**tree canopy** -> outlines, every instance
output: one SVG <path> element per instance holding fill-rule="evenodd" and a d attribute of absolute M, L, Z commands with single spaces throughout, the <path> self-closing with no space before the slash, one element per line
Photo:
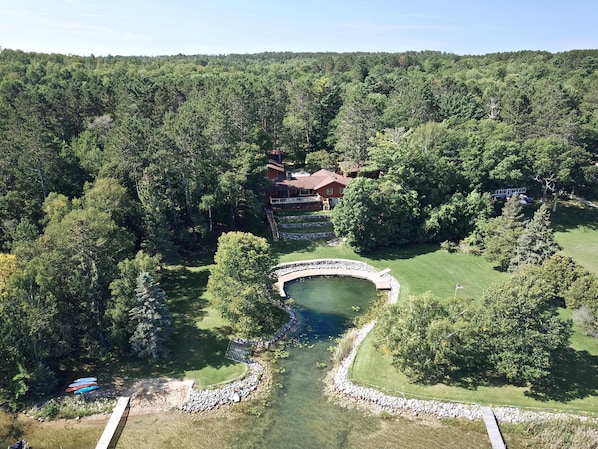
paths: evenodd
<path fill-rule="evenodd" d="M 208 291 L 212 298 L 214 306 L 218 309 L 222 316 L 230 322 L 234 330 L 244 336 L 255 336 L 274 331 L 279 321 L 278 309 L 272 302 L 272 288 L 274 281 L 271 271 L 274 264 L 267 241 L 263 238 L 257 237 L 249 233 L 237 232 L 229 232 L 221 236 L 218 241 L 218 249 L 214 257 L 215 265 L 211 268 L 208 283 Z"/>
<path fill-rule="evenodd" d="M 134 57 L 87 57 L 34 53 L 0 49 L 0 249 L 4 252 L 0 276 L 0 319 L 10 327 L 27 329 L 19 336 L 2 330 L 0 399 L 41 388 L 65 370 L 97 359 L 112 350 L 128 351 L 134 328 L 128 313 L 133 306 L 135 279 L 144 270 L 157 280 L 158 262 L 175 260 L 181 255 L 214 250 L 218 236 L 230 230 L 265 234 L 265 163 L 271 150 L 281 150 L 290 165 L 332 166 L 349 158 L 362 167 L 333 217 L 336 232 L 360 251 L 413 242 L 460 240 L 494 212 L 489 192 L 505 186 L 526 186 L 531 196 L 555 202 L 566 193 L 598 196 L 598 135 L 596 49 L 560 53 L 522 52 L 469 56 L 431 52 L 373 53 L 268 53 L 249 55 Z M 232 299 L 240 290 L 254 307 L 247 313 L 230 306 L 231 321 L 252 317 L 238 328 L 254 334 L 276 321 L 262 285 L 252 284 L 221 296 Z M 575 286 L 579 290 L 590 281 L 582 276 Z"/>

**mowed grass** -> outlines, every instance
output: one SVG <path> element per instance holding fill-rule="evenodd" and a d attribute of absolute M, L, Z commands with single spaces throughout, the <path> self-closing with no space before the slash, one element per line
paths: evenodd
<path fill-rule="evenodd" d="M 174 317 L 174 340 L 171 358 L 166 362 L 151 363 L 133 358 L 106 359 L 102 370 L 107 377 L 139 378 L 163 376 L 194 379 L 199 388 L 231 381 L 245 375 L 247 367 L 223 358 L 231 335 L 230 328 L 211 307 L 206 289 L 211 259 L 207 258 L 186 265 L 170 267 L 162 285 L 168 295 L 168 305 Z M 400 298 L 428 291 L 443 299 L 452 298 L 455 294 L 461 298 L 478 300 L 489 285 L 506 277 L 505 273 L 498 272 L 482 258 L 462 253 L 450 253 L 440 250 L 437 245 L 415 245 L 383 250 L 365 257 L 357 254 L 347 245 L 330 246 L 324 240 L 313 242 L 279 242 L 272 245 L 274 256 L 280 262 L 285 262 L 321 258 L 341 258 L 364 261 L 382 270 L 388 268 L 401 284 Z M 506 403 L 528 407 L 555 408 L 571 410 L 598 410 L 594 388 L 598 387 L 595 377 L 588 369 L 579 369 L 587 379 L 577 382 L 578 398 L 559 402 L 542 402 L 525 395 L 525 390 L 508 387 L 497 388 L 479 387 L 475 391 L 438 385 L 425 387 L 408 383 L 390 364 L 390 358 L 377 353 L 368 339 L 360 350 L 353 372 L 354 379 L 359 383 L 376 386 L 381 389 L 419 397 L 431 397 L 446 400 L 493 403 L 499 399 Z M 588 269 L 598 272 L 598 210 L 567 203 L 559 206 L 553 217 L 557 240 L 563 248 L 563 253 L 572 257 Z M 596 339 L 584 336 L 579 330 L 572 337 L 572 347 L 586 356 L 573 361 L 575 366 L 582 363 L 594 368 L 598 349 Z M 463 289 L 454 289 L 458 283 Z"/>
<path fill-rule="evenodd" d="M 279 255 L 279 263 L 322 258 L 342 258 L 362 261 L 382 270 L 390 267 L 392 275 L 400 282 L 400 298 L 404 298 L 408 295 L 431 291 L 440 298 L 446 299 L 455 296 L 469 298 L 480 298 L 485 287 L 504 278 L 506 274 L 495 270 L 483 258 L 459 252 L 451 253 L 439 249 L 439 245 L 414 245 L 379 251 L 366 257 L 358 255 L 346 245 L 328 246 L 324 243 L 306 243 L 302 245 L 297 243 L 283 243 L 284 247 L 282 251 L 274 246 Z M 455 290 L 458 283 L 464 288 Z"/>
<path fill-rule="evenodd" d="M 576 203 L 567 202 L 558 205 L 556 212 L 552 214 L 551 218 L 555 232 L 555 239 L 561 245 L 563 254 L 572 258 L 585 268 L 597 275 L 598 275 L 598 208 L 594 208 Z"/>
<path fill-rule="evenodd" d="M 556 410 L 593 415 L 598 414 L 598 339 L 584 335 L 580 328 L 575 327 L 569 351 L 563 354 L 559 368 L 555 374 L 558 387 L 547 394 L 536 395 L 528 389 L 511 386 L 491 386 L 479 385 L 468 388 L 441 384 L 431 385 L 413 384 L 392 366 L 390 356 L 382 354 L 373 347 L 373 337 L 369 336 L 360 348 L 351 373 L 352 378 L 356 383 L 374 387 L 393 394 L 425 399 L 523 407 L 531 409 Z M 430 291 L 442 300 L 456 296 L 464 299 L 479 300 L 488 286 L 509 276 L 497 271 L 481 257 L 460 253 L 449 253 L 434 245 L 419 245 L 402 247 L 380 251 L 365 257 L 355 254 L 347 245 L 327 246 L 325 242 L 299 243 L 283 243 L 274 245 L 280 262 L 286 262 L 316 258 L 344 258 L 364 261 L 380 269 L 390 268 L 401 285 L 400 301 L 410 294 L 417 294 Z M 558 211 L 554 218 L 558 241 L 563 248 L 563 253 L 570 256 L 589 269 L 598 269 L 598 212 L 568 205 Z M 571 311 L 561 310 L 562 319 L 570 319 Z M 456 290 L 457 283 L 465 288 Z"/>
<path fill-rule="evenodd" d="M 167 295 L 167 304 L 173 316 L 173 340 L 170 357 L 166 360 L 152 363 L 132 357 L 115 360 L 107 360 L 104 369 L 106 378 L 139 378 L 170 377 L 180 379 L 194 379 L 196 389 L 228 382 L 244 376 L 247 371 L 247 365 L 234 362 L 225 358 L 225 353 L 231 337 L 231 329 L 215 310 L 211 309 L 206 288 L 211 260 L 202 260 L 194 266 L 170 266 L 161 284 Z"/>
<path fill-rule="evenodd" d="M 392 395 L 404 396 L 413 398 L 498 406 L 514 406 L 535 410 L 562 411 L 595 416 L 598 412 L 598 398 L 596 390 L 596 373 L 598 356 L 587 354 L 583 359 L 592 361 L 578 371 L 576 367 L 567 367 L 568 382 L 571 388 L 567 388 L 567 384 L 562 384 L 564 391 L 562 396 L 555 394 L 557 398 L 566 398 L 566 400 L 550 399 L 543 397 L 537 398 L 530 394 L 529 389 L 510 385 L 494 386 L 477 385 L 467 388 L 439 383 L 431 385 L 411 383 L 406 376 L 395 369 L 391 364 L 391 357 L 382 354 L 373 347 L 373 338 L 371 333 L 360 347 L 350 374 L 353 381 L 361 385 L 373 387 Z"/>

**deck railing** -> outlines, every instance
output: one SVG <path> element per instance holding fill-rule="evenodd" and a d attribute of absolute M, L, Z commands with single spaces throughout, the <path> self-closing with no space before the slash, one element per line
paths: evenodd
<path fill-rule="evenodd" d="M 314 195 L 312 196 L 305 196 L 285 198 L 278 198 L 270 197 L 270 205 L 294 204 L 316 203 L 321 201 L 320 195 Z"/>

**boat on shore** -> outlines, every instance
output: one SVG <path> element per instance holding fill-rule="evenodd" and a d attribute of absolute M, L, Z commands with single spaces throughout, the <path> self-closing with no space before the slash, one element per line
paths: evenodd
<path fill-rule="evenodd" d="M 82 394 L 90 392 L 95 390 L 99 388 L 99 386 L 97 385 L 91 385 L 93 386 L 88 386 L 75 391 L 74 394 Z"/>
<path fill-rule="evenodd" d="M 92 382 L 90 383 L 86 383 L 78 384 L 73 386 L 69 386 L 65 391 L 67 393 L 74 392 L 83 388 L 89 387 L 92 386 L 97 386 L 97 384 L 96 382 Z"/>
<path fill-rule="evenodd" d="M 93 377 L 89 377 L 87 378 L 83 378 L 75 380 L 75 381 L 68 385 L 68 388 L 76 387 L 76 386 L 84 384 L 92 384 L 97 382 L 97 378 Z"/>
<path fill-rule="evenodd" d="M 75 379 L 73 382 L 73 384 L 80 383 L 88 383 L 97 382 L 97 378 L 95 377 L 85 377 L 83 378 Z"/>

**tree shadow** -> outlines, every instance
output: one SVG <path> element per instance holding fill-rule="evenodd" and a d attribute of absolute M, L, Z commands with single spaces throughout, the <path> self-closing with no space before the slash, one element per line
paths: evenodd
<path fill-rule="evenodd" d="M 561 402 L 567 402 L 576 399 L 582 399 L 590 396 L 594 396 L 598 395 L 598 356 L 592 355 L 586 351 L 576 351 L 571 348 L 567 348 L 559 353 L 556 358 L 555 368 L 552 374 L 546 383 L 534 386 L 525 394 L 537 400 L 542 401 L 554 400 Z"/>
<path fill-rule="evenodd" d="M 184 267 L 176 267 L 169 269 L 163 278 L 162 284 L 168 297 L 167 304 L 173 316 L 173 332 L 170 357 L 156 361 L 140 359 L 132 355 L 126 356 L 115 354 L 105 360 L 103 368 L 98 367 L 106 376 L 127 378 L 168 376 L 178 378 L 184 377 L 186 371 L 200 370 L 207 367 L 219 368 L 237 363 L 224 358 L 233 331 L 225 326 L 215 328 L 203 329 L 197 325 L 207 316 L 208 301 L 203 296 L 206 290 L 209 271 L 204 263 L 194 269 Z"/>
<path fill-rule="evenodd" d="M 409 244 L 390 247 L 371 252 L 366 254 L 369 259 L 378 261 L 385 260 L 402 260 L 411 259 L 425 254 L 432 253 L 438 250 L 440 246 L 437 244 Z"/>
<path fill-rule="evenodd" d="M 558 232 L 566 232 L 579 227 L 579 228 L 591 230 L 598 230 L 598 209 L 578 204 L 566 204 L 559 204 L 555 213 L 551 214 L 551 220 L 553 229 Z"/>
<path fill-rule="evenodd" d="M 576 399 L 581 399 L 598 395 L 598 356 L 593 355 L 586 351 L 577 351 L 571 348 L 567 348 L 556 354 L 555 367 L 552 373 L 544 382 L 533 385 L 523 394 L 541 402 L 554 401 L 566 403 Z M 442 379 L 430 380 L 418 382 L 427 385 L 441 384 L 458 387 L 473 391 L 481 387 L 502 387 L 514 384 L 504 377 L 492 376 L 489 372 L 481 373 L 475 369 L 470 370 L 457 370 Z M 514 385 L 522 387 L 525 385 Z"/>
<path fill-rule="evenodd" d="M 230 328 L 225 326 L 208 329 L 202 329 L 198 327 L 198 322 L 206 318 L 208 302 L 203 296 L 206 290 L 209 273 L 208 269 L 191 270 L 184 267 L 178 267 L 170 271 L 167 281 L 168 285 L 169 305 L 175 324 L 171 357 L 160 369 L 166 374 L 182 376 L 185 371 L 199 370 L 208 367 L 219 368 L 237 363 L 224 358 L 232 332 Z"/>

